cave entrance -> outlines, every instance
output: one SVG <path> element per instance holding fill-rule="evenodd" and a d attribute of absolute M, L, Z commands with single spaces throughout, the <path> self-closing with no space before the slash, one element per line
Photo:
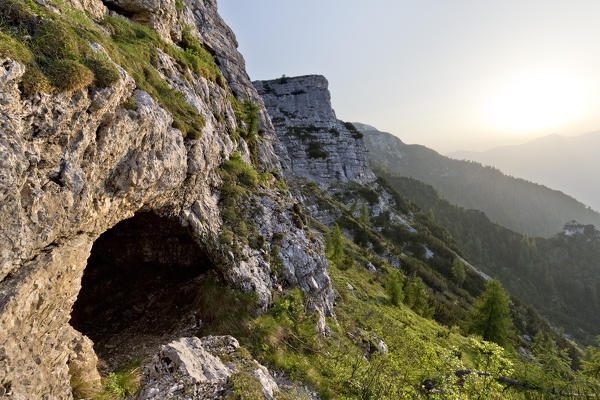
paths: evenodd
<path fill-rule="evenodd" d="M 99 369 L 104 373 L 135 360 L 142 359 L 155 353 L 159 345 L 180 336 L 196 334 L 201 322 L 196 318 L 196 299 L 201 283 L 210 279 L 216 280 L 216 270 L 204 251 L 194 240 L 188 229 L 184 227 L 176 220 L 162 217 L 147 211 L 119 223 L 99 237 L 93 245 L 82 280 L 82 286 L 71 315 L 71 325 L 94 341 L 94 349 L 100 360 Z"/>

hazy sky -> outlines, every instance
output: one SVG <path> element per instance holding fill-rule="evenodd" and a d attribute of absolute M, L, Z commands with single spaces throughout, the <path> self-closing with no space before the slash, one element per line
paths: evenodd
<path fill-rule="evenodd" d="M 397 135 L 406 142 L 424 144 L 445 153 L 461 149 L 483 149 L 501 144 L 513 144 L 550 133 L 572 135 L 598 130 L 600 125 L 600 1 L 454 0 L 219 0 L 220 13 L 235 32 L 252 79 L 270 79 L 285 75 L 322 74 L 328 78 L 334 107 L 339 119 L 368 123 Z"/>

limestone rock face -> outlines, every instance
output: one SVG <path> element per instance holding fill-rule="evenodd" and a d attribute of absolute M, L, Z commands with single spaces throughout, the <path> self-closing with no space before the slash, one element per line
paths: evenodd
<path fill-rule="evenodd" d="M 361 217 L 361 206 L 365 205 L 369 218 L 384 216 L 388 224 L 400 226 L 414 233 L 412 213 L 403 211 L 401 204 L 397 204 L 396 197 L 387 189 L 385 184 L 377 180 L 368 163 L 368 151 L 361 135 L 352 124 L 348 124 L 338 120 L 332 107 L 326 78 L 318 75 L 295 77 L 284 77 L 273 80 L 252 82 L 261 95 L 272 119 L 278 138 L 285 148 L 280 157 L 291 188 L 302 201 L 304 208 L 321 223 L 332 228 L 342 215 L 340 210 L 327 204 L 321 197 L 328 196 L 340 202 L 346 209 L 351 210 L 357 219 Z M 380 254 L 382 259 L 396 267 L 400 268 L 400 261 L 394 254 Z M 307 182 L 315 183 L 322 189 L 320 194 L 311 189 Z M 352 238 L 352 232 L 343 232 L 347 237 Z M 349 287 L 351 294 L 353 289 Z"/>
<path fill-rule="evenodd" d="M 104 4 L 101 0 L 68 0 L 67 2 L 75 8 L 79 10 L 88 12 L 94 19 L 99 20 L 106 14 L 107 10 L 106 6 Z"/>
<path fill-rule="evenodd" d="M 277 384 L 266 368 L 253 360 L 242 359 L 236 355 L 235 351 L 240 347 L 236 339 L 230 336 L 208 336 L 200 339 L 196 337 L 181 338 L 163 346 L 150 364 L 145 367 L 141 382 L 142 388 L 138 396 L 138 400 L 163 399 L 209 399 L 220 398 L 228 392 L 229 380 L 232 375 L 242 369 L 247 373 L 255 377 L 261 385 L 265 398 L 273 399 L 275 394 L 279 389 Z"/>
<path fill-rule="evenodd" d="M 326 188 L 333 184 L 343 184 L 349 182 L 367 183 L 375 181 L 375 177 L 368 165 L 367 151 L 362 141 L 362 135 L 338 120 L 331 105 L 328 83 L 324 76 L 315 75 L 252 82 L 263 99 L 276 130 L 277 136 L 286 149 L 288 154 L 283 153 L 280 157 L 289 174 L 316 182 L 321 188 Z"/>
<path fill-rule="evenodd" d="M 269 265 L 270 239 L 275 234 L 282 237 L 280 255 L 283 260 L 285 284 L 299 285 L 307 294 L 313 309 L 319 312 L 322 318 L 332 313 L 333 296 L 321 239 L 308 240 L 304 231 L 294 225 L 291 205 L 296 202 L 288 191 L 265 189 L 252 195 L 257 211 L 249 222 L 257 227 L 266 241 L 266 248 L 255 249 L 243 244 L 236 255 L 218 240 L 222 229 L 219 167 L 236 150 L 249 162 L 248 146 L 242 141 L 234 142 L 227 133 L 238 126 L 226 89 L 195 75 L 186 80 L 166 54 L 157 54 L 158 71 L 170 71 L 162 77 L 173 88 L 180 91 L 206 120 L 200 140 L 184 140 L 180 131 L 172 127 L 172 117 L 147 93 L 136 88 L 134 80 L 121 68 L 121 80 L 107 88 L 89 88 L 52 95 L 39 93 L 29 97 L 20 94 L 18 85 L 25 71 L 24 66 L 10 59 L 0 59 L 0 242 L 0 394 L 10 399 L 70 399 L 69 370 L 82 369 L 81 375 L 96 379 L 95 356 L 88 339 L 69 324 L 72 307 L 80 291 L 81 279 L 94 241 L 112 226 L 141 212 L 151 212 L 177 221 L 187 229 L 225 280 L 232 286 L 257 293 L 262 309 L 271 301 L 271 288 L 277 279 Z M 280 166 L 275 149 L 280 148 L 262 102 L 246 75 L 242 57 L 237 51 L 235 37 L 218 15 L 214 1 L 191 0 L 184 2 L 184 10 L 175 10 L 178 20 L 189 23 L 195 36 L 199 37 L 214 53 L 229 86 L 242 101 L 245 95 L 261 107 L 259 130 L 259 159 L 254 167 L 263 171 L 277 170 Z M 127 16 L 152 15 L 145 22 L 157 29 L 158 20 L 165 23 L 158 33 L 173 31 L 171 20 L 158 18 L 163 11 L 156 11 L 157 3 L 141 1 L 122 4 L 113 10 L 126 10 Z M 135 109 L 124 106 L 130 97 L 136 102 Z M 73 0 L 72 4 L 81 8 L 88 4 Z"/>

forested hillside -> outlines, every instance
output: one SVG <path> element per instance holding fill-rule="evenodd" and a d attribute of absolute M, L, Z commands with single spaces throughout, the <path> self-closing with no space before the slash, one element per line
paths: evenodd
<path fill-rule="evenodd" d="M 456 206 L 441 197 L 432 187 L 412 178 L 395 176 L 379 169 L 378 174 L 386 179 L 395 189 L 428 212 L 429 218 L 447 229 L 472 261 L 486 273 L 499 278 L 510 292 L 533 305 L 557 327 L 564 327 L 566 332 L 580 340 L 589 342 L 600 333 L 600 321 L 597 317 L 600 313 L 600 235 L 593 227 L 580 225 L 550 238 L 532 238 L 510 230 L 492 222 L 483 212 Z"/>
<path fill-rule="evenodd" d="M 535 183 L 505 175 L 497 169 L 474 162 L 455 160 L 444 156 L 424 146 L 406 144 L 396 137 L 364 124 L 356 124 L 365 137 L 365 142 L 370 152 L 370 160 L 374 167 L 394 175 L 412 177 L 431 185 L 452 203 L 471 209 L 483 210 L 491 220 L 518 232 L 532 236 L 550 237 L 560 231 L 566 222 L 574 219 L 587 224 L 600 225 L 600 215 L 568 195 Z"/>

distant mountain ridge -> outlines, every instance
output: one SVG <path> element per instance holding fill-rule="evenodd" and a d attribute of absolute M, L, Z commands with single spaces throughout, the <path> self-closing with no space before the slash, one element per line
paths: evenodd
<path fill-rule="evenodd" d="M 550 237 L 561 231 L 566 223 L 571 220 L 576 220 L 584 224 L 593 224 L 600 227 L 600 214 L 570 196 L 542 185 L 509 176 L 492 167 L 487 167 L 475 162 L 451 159 L 421 145 L 408 145 L 392 134 L 380 131 L 373 127 L 362 123 L 354 124 L 364 135 L 364 140 L 369 150 L 369 158 L 374 168 L 387 171 L 391 175 L 415 178 L 434 187 L 444 197 L 453 203 L 466 208 L 481 210 L 493 221 L 512 230 L 532 236 Z"/>
<path fill-rule="evenodd" d="M 524 144 L 498 147 L 483 152 L 462 151 L 451 153 L 449 157 L 475 161 L 498 168 L 505 173 L 516 176 L 558 189 L 571 195 L 595 209 L 600 211 L 600 160 L 597 155 L 600 145 L 600 132 L 593 132 L 584 135 L 569 137 L 554 134 L 542 137 Z"/>

